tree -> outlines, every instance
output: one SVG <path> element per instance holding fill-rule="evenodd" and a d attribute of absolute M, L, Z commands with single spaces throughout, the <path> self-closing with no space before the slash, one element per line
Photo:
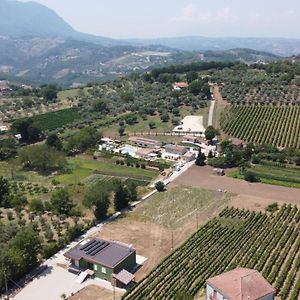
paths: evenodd
<path fill-rule="evenodd" d="M 155 187 L 158 192 L 162 192 L 165 191 L 165 185 L 162 181 L 158 181 L 155 185 Z"/>
<path fill-rule="evenodd" d="M 155 129 L 156 127 L 156 123 L 152 121 L 150 123 L 149 121 L 149 125 L 148 123 L 150 129 Z"/>
<path fill-rule="evenodd" d="M 103 100 L 99 99 L 100 100 L 96 100 L 93 105 L 93 110 L 97 112 L 99 112 L 103 114 L 106 114 L 108 111 L 108 107 L 107 103 Z"/>
<path fill-rule="evenodd" d="M 12 241 L 10 246 L 14 249 L 17 250 L 21 251 L 22 255 L 25 260 L 26 265 L 28 270 L 37 265 L 37 256 L 41 247 L 41 243 L 40 238 L 37 232 L 32 229 L 32 227 L 28 226 L 29 227 L 24 227 L 19 230 L 15 237 Z"/>
<path fill-rule="evenodd" d="M 198 155 L 196 159 L 195 164 L 198 166 L 203 166 L 207 164 L 205 162 L 206 160 L 205 154 L 200 151 L 202 150 L 199 150 Z"/>
<path fill-rule="evenodd" d="M 28 118 L 30 119 L 24 119 L 16 120 L 12 125 L 11 129 L 13 133 L 17 134 L 21 134 L 21 140 L 24 142 L 28 143 L 32 143 L 36 142 L 41 139 L 42 134 L 41 129 L 40 131 L 39 127 L 34 124 L 32 119 Z"/>
<path fill-rule="evenodd" d="M 122 137 L 124 135 L 125 131 L 125 127 L 124 126 L 120 126 L 118 130 L 120 137 Z"/>
<path fill-rule="evenodd" d="M 212 141 L 215 137 L 217 133 L 217 130 L 212 126 L 208 126 L 206 130 L 205 131 L 205 136 L 207 140 Z"/>
<path fill-rule="evenodd" d="M 96 184 L 91 186 L 85 194 L 83 202 L 84 205 L 89 208 L 94 208 L 94 214 L 97 219 L 100 220 L 104 219 L 106 217 L 110 202 L 109 197 L 109 193 L 106 188 L 100 185 L 101 184 Z"/>
<path fill-rule="evenodd" d="M 186 76 L 188 84 L 189 83 L 190 83 L 198 79 L 198 73 L 194 71 L 189 71 L 191 72 L 188 72 Z"/>
<path fill-rule="evenodd" d="M 202 94 L 208 99 L 212 98 L 211 97 L 210 88 L 207 82 L 206 82 L 202 80 L 198 79 L 191 82 L 189 86 L 189 90 L 192 94 L 197 95 Z"/>
<path fill-rule="evenodd" d="M 24 167 L 42 172 L 50 172 L 55 170 L 59 170 L 64 168 L 67 162 L 66 161 L 64 154 L 51 147 L 46 144 L 38 145 L 29 146 L 22 148 L 19 152 L 19 158 L 20 162 Z"/>
<path fill-rule="evenodd" d="M 116 183 L 116 186 L 114 198 L 114 203 L 115 209 L 116 211 L 120 211 L 128 206 L 129 202 L 129 192 L 127 188 L 123 183 L 119 181 L 119 182 Z"/>
<path fill-rule="evenodd" d="M 78 132 L 73 135 L 68 141 L 66 149 L 70 151 L 74 150 L 78 150 L 82 152 L 93 146 L 98 142 L 102 135 L 102 134 L 95 129 L 96 128 L 89 127 L 85 127 Z"/>
<path fill-rule="evenodd" d="M 163 112 L 161 115 L 161 121 L 164 122 L 168 122 L 170 118 L 168 113 L 167 112 Z"/>
<path fill-rule="evenodd" d="M 47 137 L 46 144 L 49 146 L 54 148 L 59 151 L 61 151 L 63 147 L 62 143 L 58 136 L 56 135 L 58 134 L 51 134 Z"/>
<path fill-rule="evenodd" d="M 54 191 L 51 197 L 50 204 L 51 202 L 52 210 L 56 213 L 62 215 L 62 214 L 69 215 L 71 211 L 71 209 L 75 206 L 70 198 L 69 192 L 65 189 L 59 189 L 55 191 Z"/>
<path fill-rule="evenodd" d="M 9 181 L 2 176 L 0 176 L 0 206 L 3 207 L 7 207 L 8 203 L 8 197 L 10 192 L 10 188 Z"/>
<path fill-rule="evenodd" d="M 127 184 L 127 186 L 129 193 L 129 197 L 130 201 L 136 201 L 138 197 L 137 191 L 137 187 L 135 183 L 133 181 L 129 181 Z"/>
<path fill-rule="evenodd" d="M 57 88 L 55 85 L 50 85 L 52 84 L 44 86 L 43 86 L 41 90 L 42 95 L 46 101 L 51 101 L 57 98 L 58 89 Z"/>
<path fill-rule="evenodd" d="M 44 206 L 43 202 L 39 199 L 32 199 L 30 203 L 29 204 L 29 210 L 33 212 L 43 212 L 44 210 Z"/>

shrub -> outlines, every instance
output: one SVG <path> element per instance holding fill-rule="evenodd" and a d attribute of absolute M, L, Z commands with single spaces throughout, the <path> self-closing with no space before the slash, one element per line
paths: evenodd
<path fill-rule="evenodd" d="M 249 171 L 246 172 L 244 177 L 246 181 L 251 182 L 259 182 L 260 180 L 259 176 L 253 172 Z"/>
<path fill-rule="evenodd" d="M 156 188 L 158 192 L 162 192 L 165 191 L 166 188 L 164 183 L 161 181 L 160 181 L 155 184 L 155 188 Z"/>

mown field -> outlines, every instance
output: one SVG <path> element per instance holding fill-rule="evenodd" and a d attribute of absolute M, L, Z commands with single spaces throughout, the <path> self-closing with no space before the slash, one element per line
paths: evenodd
<path fill-rule="evenodd" d="M 68 161 L 69 168 L 69 172 L 65 174 L 56 176 L 55 178 L 59 183 L 64 185 L 71 184 L 75 184 L 88 177 L 93 174 L 105 175 L 115 177 L 134 179 L 149 182 L 158 175 L 158 171 L 155 171 L 138 168 L 119 165 L 114 164 L 110 162 L 101 161 L 85 159 L 75 158 L 69 158 Z"/>
<path fill-rule="evenodd" d="M 227 108 L 223 114 L 221 121 L 221 126 L 224 132 L 229 135 L 245 141 L 260 144 L 264 143 L 273 145 L 279 147 L 287 147 L 300 148 L 300 106 L 298 105 L 275 106 L 271 105 L 234 105 Z"/>
<path fill-rule="evenodd" d="M 284 205 L 277 213 L 270 215 L 263 213 L 258 213 L 232 208 L 227 208 L 220 213 L 218 217 L 211 220 L 203 226 L 183 244 L 167 257 L 131 290 L 123 296 L 123 300 L 150 299 L 174 299 L 179 292 L 183 292 L 195 297 L 205 286 L 206 279 L 239 266 L 258 270 L 275 288 L 279 297 L 283 300 L 287 299 L 294 300 L 299 299 L 300 291 L 300 238 L 299 234 L 300 224 L 300 211 L 296 206 Z"/>

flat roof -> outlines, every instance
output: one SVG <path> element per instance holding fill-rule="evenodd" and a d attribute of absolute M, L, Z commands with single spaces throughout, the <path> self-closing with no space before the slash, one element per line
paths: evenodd
<path fill-rule="evenodd" d="M 214 277 L 207 280 L 207 284 L 211 286 L 218 291 L 224 295 L 227 299 L 238 300 L 256 300 L 261 298 L 267 295 L 275 293 L 275 290 L 259 272 L 255 270 L 244 268 L 238 268 L 233 270 Z"/>
<path fill-rule="evenodd" d="M 78 260 L 82 259 L 91 263 L 99 264 L 110 268 L 114 268 L 120 263 L 137 250 L 127 245 L 116 242 L 95 238 L 80 243 L 65 253 L 64 256 L 70 259 Z"/>
<path fill-rule="evenodd" d="M 159 141 L 145 138 L 136 136 L 132 136 L 134 137 L 131 137 L 128 139 L 129 141 L 138 142 L 152 144 L 161 144 L 161 142 Z"/>

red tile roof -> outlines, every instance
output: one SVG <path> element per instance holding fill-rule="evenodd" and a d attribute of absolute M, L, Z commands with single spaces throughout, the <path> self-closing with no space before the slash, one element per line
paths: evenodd
<path fill-rule="evenodd" d="M 237 269 L 230 271 L 207 280 L 207 284 L 221 293 L 222 295 L 231 300 L 256 300 L 267 295 L 275 293 L 275 289 L 270 285 L 258 271 L 244 268 L 237 268 Z"/>
<path fill-rule="evenodd" d="M 188 83 L 186 82 L 176 82 L 175 85 L 176 87 L 181 88 L 187 88 L 188 87 Z"/>

